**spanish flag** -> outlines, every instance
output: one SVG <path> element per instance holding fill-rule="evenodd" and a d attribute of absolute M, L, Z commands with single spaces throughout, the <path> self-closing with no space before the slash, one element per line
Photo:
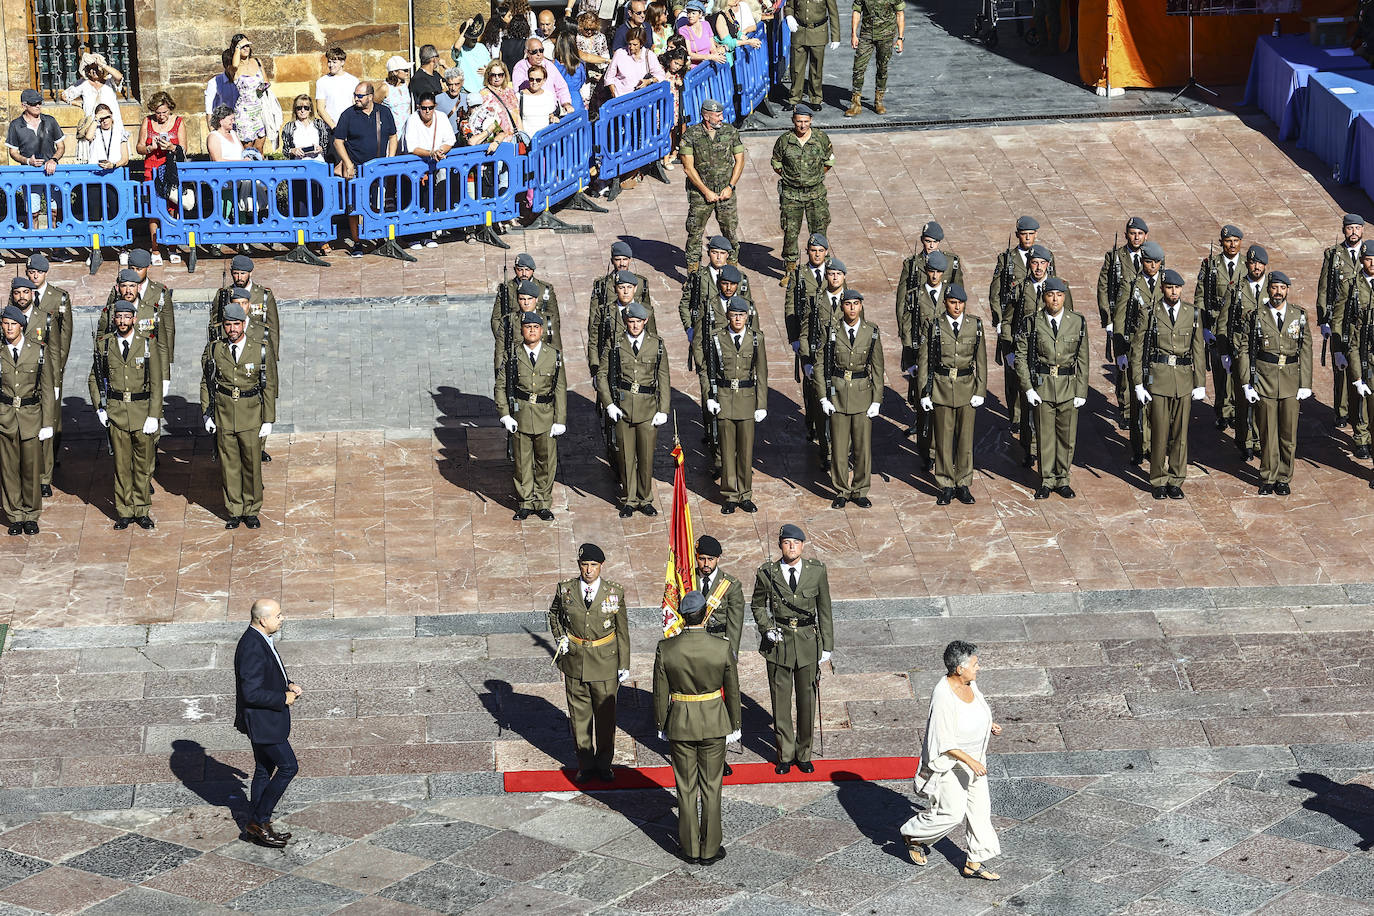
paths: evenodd
<path fill-rule="evenodd" d="M 686 593 L 696 588 L 694 540 L 686 490 L 683 451 L 676 437 L 671 454 L 675 463 L 670 529 L 669 555 L 667 562 L 662 610 L 663 631 L 665 637 L 672 637 L 681 631 L 683 622 L 678 612 L 679 602 Z"/>

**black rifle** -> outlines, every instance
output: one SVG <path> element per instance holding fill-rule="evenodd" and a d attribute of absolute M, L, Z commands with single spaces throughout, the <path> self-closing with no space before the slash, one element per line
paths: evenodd
<path fill-rule="evenodd" d="M 99 383 L 99 409 L 107 413 L 106 436 L 106 446 L 108 454 L 113 455 L 112 434 L 108 427 L 108 406 L 109 376 L 108 355 L 103 346 L 106 342 L 106 338 L 97 334 L 93 329 L 92 334 L 94 344 L 93 361 L 93 369 Z"/>
<path fill-rule="evenodd" d="M 719 382 L 723 374 L 723 361 L 713 329 L 709 335 L 703 327 L 702 357 L 708 381 L 708 399 L 716 401 L 719 406 Z M 720 465 L 721 459 L 719 452 L 720 442 L 719 417 L 704 408 L 703 415 L 704 433 L 708 452 L 712 458 L 713 465 Z"/>
<path fill-rule="evenodd" d="M 1118 247 L 1119 233 L 1114 236 L 1113 249 L 1108 253 L 1107 274 L 1107 292 L 1109 315 L 1108 321 L 1110 324 L 1110 310 L 1114 308 L 1123 278 L 1123 270 L 1120 260 L 1120 255 Z M 1113 334 L 1106 334 L 1106 358 L 1108 362 L 1115 362 Z"/>
<path fill-rule="evenodd" d="M 517 319 L 510 312 L 510 293 L 508 279 L 508 266 L 503 262 L 503 278 L 498 294 L 498 307 L 503 323 L 503 344 L 506 367 L 505 391 L 508 409 L 518 411 L 518 403 L 515 396 L 516 382 L 512 358 L 515 352 L 514 327 Z M 508 431 L 506 442 L 507 461 L 514 462 L 514 435 Z"/>
<path fill-rule="evenodd" d="M 230 300 L 231 290 L 225 285 L 227 278 L 225 271 L 222 267 L 221 286 L 217 291 L 211 305 L 209 320 L 207 327 L 207 342 L 212 342 L 222 336 L 222 325 L 225 308 Z"/>
<path fill-rule="evenodd" d="M 793 300 L 793 313 L 798 325 L 798 335 L 807 334 L 808 346 L 814 363 L 815 351 L 811 339 L 806 311 L 803 279 L 800 266 L 795 269 L 791 293 Z M 803 383 L 803 361 L 798 348 L 794 356 L 794 380 L 799 383 Z"/>
<path fill-rule="evenodd" d="M 1016 286 L 1013 259 L 1016 255 L 1017 246 L 1012 244 L 1014 235 L 1009 237 L 1008 247 L 1003 254 L 1001 281 L 999 288 L 999 310 L 1000 320 L 1004 322 L 1010 319 L 1009 311 L 1015 311 L 1015 304 L 1012 300 L 1014 287 Z M 999 332 L 997 347 L 995 351 L 995 362 L 1003 364 L 1006 351 Z"/>
<path fill-rule="evenodd" d="M 609 346 L 607 372 L 608 388 L 611 404 L 619 408 L 620 396 L 621 359 L 619 341 L 615 341 Z M 614 472 L 616 466 L 616 454 L 617 445 L 616 422 L 610 418 L 609 409 L 603 413 L 603 437 L 607 451 L 608 460 Z"/>
<path fill-rule="evenodd" d="M 1153 314 L 1153 301 L 1147 306 L 1140 293 L 1139 278 L 1134 283 L 1126 306 L 1124 336 L 1128 343 L 1133 339 L 1140 325 L 1142 308 L 1148 307 Z M 1137 398 L 1131 413 L 1130 436 L 1133 454 L 1133 461 L 1143 456 L 1144 430 L 1143 417 L 1144 407 Z M 1149 355 L 1148 351 L 1141 350 L 1147 360 Z M 1127 369 L 1122 371 L 1129 372 L 1129 360 Z M 1129 375 L 1127 381 L 1129 386 Z"/>
<path fill-rule="evenodd" d="M 1330 325 L 1333 315 L 1333 308 L 1339 294 L 1338 288 L 1343 279 L 1343 274 L 1338 262 L 1338 249 L 1333 249 L 1327 265 L 1326 278 L 1326 292 L 1324 306 L 1324 311 L 1319 305 L 1318 316 L 1318 324 Z M 1320 365 L 1325 366 L 1327 361 L 1328 337 L 1324 334 L 1320 356 Z"/>
<path fill-rule="evenodd" d="M 1209 242 L 1209 253 L 1203 269 L 1203 309 L 1204 315 L 1208 314 L 1215 304 L 1217 293 L 1217 272 L 1213 257 L 1213 244 Z M 1206 369 L 1210 370 L 1216 345 L 1215 343 L 1216 333 L 1213 329 L 1214 342 L 1205 342 L 1205 349 Z"/>
<path fill-rule="evenodd" d="M 823 289 L 818 289 L 816 295 L 810 298 L 810 306 L 805 306 L 806 312 L 808 345 L 813 365 L 813 374 L 817 352 L 822 350 L 822 330 L 819 318 L 821 308 L 830 308 Z M 816 439 L 821 446 L 828 454 L 830 433 L 828 420 L 822 417 L 816 431 Z M 797 281 L 798 287 L 805 290 L 799 268 Z M 828 373 L 828 368 L 825 362 L 823 353 L 820 370 Z M 833 346 L 833 331 L 834 319 L 832 314 L 830 323 L 831 331 L 831 343 Z M 822 380 L 822 386 L 830 385 L 829 377 Z M 804 303 L 807 299 L 803 293 L 800 300 Z"/>
<path fill-rule="evenodd" d="M 689 280 L 689 328 L 695 328 L 702 323 L 702 316 L 700 312 L 705 308 L 705 304 L 700 302 L 701 286 L 701 268 L 693 272 Z M 689 372 L 696 371 L 693 342 L 689 342 L 687 367 Z"/>

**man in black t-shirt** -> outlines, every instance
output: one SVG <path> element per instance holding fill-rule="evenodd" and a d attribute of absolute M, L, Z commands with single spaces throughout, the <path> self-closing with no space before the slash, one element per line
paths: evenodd
<path fill-rule="evenodd" d="M 395 121 L 389 108 L 374 104 L 374 86 L 369 82 L 360 82 L 354 89 L 353 106 L 340 113 L 333 135 L 333 142 L 340 161 L 342 177 L 353 180 L 358 165 L 373 159 L 395 155 L 398 139 Z M 349 220 L 352 237 L 356 242 L 349 255 L 361 258 L 362 252 L 358 243 L 358 216 L 352 215 Z M 380 194 L 381 183 L 377 183 L 374 195 L 374 207 L 382 204 L 376 197 Z"/>
<path fill-rule="evenodd" d="M 10 122 L 7 129 L 6 144 L 10 159 L 18 165 L 41 168 L 46 176 L 53 175 L 65 150 L 65 139 L 62 130 L 53 117 L 42 113 L 42 95 L 38 90 L 30 88 L 21 93 L 22 114 Z M 36 217 L 45 210 L 46 204 L 44 194 L 31 192 L 27 208 L 21 192 L 16 198 L 16 209 L 20 212 L 27 212 Z M 46 228 L 36 218 L 30 228 Z"/>
<path fill-rule="evenodd" d="M 434 45 L 426 44 L 419 49 L 419 68 L 415 72 L 411 80 L 410 89 L 412 99 L 417 99 L 423 94 L 427 92 L 437 96 L 443 92 L 444 86 L 439 53 Z M 402 131 L 405 125 L 400 125 Z"/>

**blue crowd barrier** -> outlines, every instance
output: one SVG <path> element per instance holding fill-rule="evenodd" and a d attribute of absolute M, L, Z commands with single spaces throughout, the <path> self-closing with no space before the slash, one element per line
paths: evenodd
<path fill-rule="evenodd" d="M 126 168 L 106 170 L 94 165 L 63 165 L 48 177 L 40 168 L 0 167 L 0 247 L 18 251 L 60 247 L 98 248 L 102 245 L 128 245 L 132 239 L 132 220 L 142 215 L 139 199 L 139 184 L 130 179 Z"/>
<path fill-rule="evenodd" d="M 701 104 L 711 96 L 711 81 L 712 73 L 707 62 L 693 68 L 684 76 L 682 94 L 682 116 L 687 123 L 694 124 L 701 121 Z"/>
<path fill-rule="evenodd" d="M 531 195 L 531 209 L 536 212 L 545 211 L 582 190 L 590 184 L 590 168 L 593 151 L 593 132 L 591 123 L 583 110 L 574 115 L 566 117 L 536 133 L 532 138 L 528 152 L 524 160 L 526 174 L 523 184 L 529 188 Z"/>
<path fill-rule="evenodd" d="M 784 19 L 780 17 L 776 17 L 768 23 L 769 45 L 770 86 L 782 85 L 790 67 L 791 32 L 788 28 Z"/>
<path fill-rule="evenodd" d="M 769 85 L 769 48 L 766 23 L 760 23 L 749 37 L 761 41 L 760 47 L 741 46 L 736 49 L 736 63 L 734 74 L 738 89 L 738 113 L 745 118 L 751 113 L 766 99 Z"/>
<path fill-rule="evenodd" d="M 673 127 L 673 101 L 671 89 L 666 82 L 657 82 L 649 86 L 610 100 L 601 105 L 594 127 L 595 145 L 600 162 L 599 178 L 609 180 L 665 158 L 671 150 L 671 131 Z"/>

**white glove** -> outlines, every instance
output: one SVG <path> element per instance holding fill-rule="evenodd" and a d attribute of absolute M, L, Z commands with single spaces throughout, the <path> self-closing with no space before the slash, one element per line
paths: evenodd
<path fill-rule="evenodd" d="M 790 31 L 794 33 L 798 30 L 799 24 L 793 15 L 789 15 L 785 17 L 787 25 Z"/>
<path fill-rule="evenodd" d="M 1114 325 L 1112 323 L 1108 323 L 1104 328 L 1104 333 L 1109 335 L 1113 333 L 1114 329 Z"/>
<path fill-rule="evenodd" d="M 933 403 L 932 398 L 928 396 L 925 396 L 920 399 L 920 405 L 922 410 L 928 412 L 933 411 Z"/>
<path fill-rule="evenodd" d="M 995 325 L 994 330 L 994 336 L 999 337 L 1002 329 L 1002 325 L 1000 322 Z"/>
<path fill-rule="evenodd" d="M 839 41 L 833 41 L 829 43 L 829 50 L 834 50 L 838 49 L 839 45 Z"/>
<path fill-rule="evenodd" d="M 718 402 L 714 399 L 708 399 L 706 403 L 706 407 L 709 413 L 713 415 L 719 415 L 721 408 Z"/>
<path fill-rule="evenodd" d="M 557 652 L 561 655 L 567 655 L 570 651 L 570 645 L 569 638 L 565 635 L 559 639 L 557 646 Z"/>
<path fill-rule="evenodd" d="M 1222 366 L 1224 371 L 1229 373 L 1232 365 L 1232 358 L 1228 355 L 1222 355 L 1221 360 Z"/>
<path fill-rule="evenodd" d="M 260 439 L 264 439 L 271 435 L 272 427 L 272 423 L 266 422 L 261 425 L 259 433 Z"/>
<path fill-rule="evenodd" d="M 1344 369 L 1348 367 L 1348 359 L 1343 352 L 1337 352 L 1333 354 L 1333 363 L 1337 369 Z"/>
<path fill-rule="evenodd" d="M 1216 338 L 1214 333 L 1208 329 L 1203 329 L 1204 342 L 1209 345 L 1214 343 Z"/>
<path fill-rule="evenodd" d="M 216 432 L 216 425 L 212 417 L 206 416 L 204 419 L 204 426 L 207 432 L 208 433 L 212 434 Z"/>
<path fill-rule="evenodd" d="M 1137 384 L 1134 389 L 1137 401 L 1142 405 L 1147 404 L 1152 400 L 1152 396 L 1145 388 L 1143 384 Z"/>
<path fill-rule="evenodd" d="M 507 432 L 513 434 L 517 432 L 518 428 L 518 423 L 511 415 L 503 415 L 500 420 L 501 425 L 505 428 Z"/>
<path fill-rule="evenodd" d="M 624 412 L 616 405 L 612 404 L 607 407 L 607 415 L 612 422 L 619 422 L 624 416 Z"/>
<path fill-rule="evenodd" d="M 54 396 L 56 402 L 57 400 L 60 404 L 61 392 L 61 387 L 54 387 Z"/>
<path fill-rule="evenodd" d="M 657 731 L 657 736 L 660 741 L 668 741 L 666 734 L 661 730 Z"/>
<path fill-rule="evenodd" d="M 1247 384 L 1243 386 L 1244 396 L 1249 403 L 1257 403 L 1261 398 L 1252 386 Z"/>
<path fill-rule="evenodd" d="M 754 421 L 757 423 L 763 422 L 767 415 L 767 409 L 759 409 L 754 412 Z"/>
<path fill-rule="evenodd" d="M 803 366 L 803 371 L 804 375 L 808 380 L 811 379 L 814 373 L 814 364 L 807 364 Z"/>
<path fill-rule="evenodd" d="M 1371 392 L 1370 386 L 1361 379 L 1356 381 L 1354 386 L 1357 392 L 1363 396 L 1369 396 Z"/>
<path fill-rule="evenodd" d="M 108 427 L 108 416 L 106 410 L 98 408 L 96 412 L 98 420 L 102 427 Z"/>
<path fill-rule="evenodd" d="M 1197 387 L 1192 390 L 1192 400 L 1199 401 L 1203 400 L 1206 395 L 1206 391 L 1205 387 Z"/>
<path fill-rule="evenodd" d="M 153 417 L 149 417 L 145 419 L 142 429 L 142 433 L 149 435 L 155 434 L 158 430 L 159 426 L 159 420 Z"/>
<path fill-rule="evenodd" d="M 1116 364 L 1118 369 L 1123 371 L 1127 368 L 1128 359 L 1128 355 L 1118 355 L 1116 359 Z"/>
<path fill-rule="evenodd" d="M 1073 407 L 1076 409 L 1083 407 L 1086 403 L 1086 398 L 1076 397 L 1073 400 Z"/>
<path fill-rule="evenodd" d="M 736 730 L 727 735 L 726 738 L 727 744 L 732 744 L 741 742 L 742 738 L 742 730 Z"/>
<path fill-rule="evenodd" d="M 1008 368 L 1014 368 L 1016 356 L 1014 352 L 1007 352 L 1004 357 L 1004 365 Z"/>
<path fill-rule="evenodd" d="M 166 397 L 169 391 L 170 387 L 170 380 L 168 379 L 162 381 L 162 393 L 164 398 Z"/>
<path fill-rule="evenodd" d="M 41 427 L 38 434 L 39 441 L 45 441 L 51 439 L 53 436 L 53 428 L 49 426 Z"/>
<path fill-rule="evenodd" d="M 1032 407 L 1040 405 L 1043 399 L 1034 388 L 1026 390 L 1025 396 L 1027 403 Z"/>
<path fill-rule="evenodd" d="M 629 669 L 618 669 L 618 681 L 622 684 L 627 682 L 630 678 L 631 673 Z"/>
<path fill-rule="evenodd" d="M 826 650 L 822 650 L 820 657 L 819 664 L 824 664 L 830 661 L 832 654 L 831 652 Z"/>
<path fill-rule="evenodd" d="M 773 643 L 779 643 L 782 639 L 782 634 L 781 630 L 777 628 L 774 628 L 766 631 L 765 635 L 768 640 Z"/>
<path fill-rule="evenodd" d="M 1319 329 L 1324 339 L 1329 338 L 1331 333 L 1330 323 L 1324 323 L 1319 326 Z"/>
<path fill-rule="evenodd" d="M 666 413 L 656 412 L 653 416 L 651 422 L 653 427 L 660 427 L 667 423 L 668 417 Z"/>
<path fill-rule="evenodd" d="M 1311 397 L 1312 393 L 1311 388 L 1305 388 L 1299 387 L 1296 393 L 1297 399 L 1301 401 Z"/>
<path fill-rule="evenodd" d="M 976 395 L 971 397 L 970 406 L 976 409 L 980 407 L 984 404 L 985 400 L 983 396 Z"/>
<path fill-rule="evenodd" d="M 791 346 L 795 353 L 799 355 L 801 346 L 800 340 L 791 341 Z"/>
<path fill-rule="evenodd" d="M 880 410 L 880 404 L 875 402 L 876 403 L 871 403 L 866 412 L 867 417 L 871 419 L 878 417 Z"/>
<path fill-rule="evenodd" d="M 820 405 L 825 415 L 829 416 L 835 413 L 836 409 L 832 402 L 827 398 L 821 398 Z"/>

